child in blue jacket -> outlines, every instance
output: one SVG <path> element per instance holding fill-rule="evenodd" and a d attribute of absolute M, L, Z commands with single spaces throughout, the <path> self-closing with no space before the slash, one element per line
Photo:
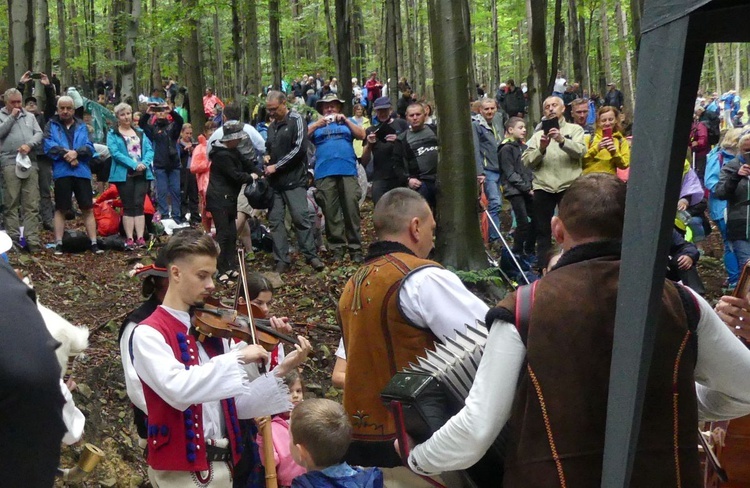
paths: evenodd
<path fill-rule="evenodd" d="M 354 468 L 342 461 L 349 447 L 352 429 L 348 416 L 341 405 L 329 399 L 310 399 L 301 403 L 294 408 L 291 415 L 290 440 L 290 450 L 296 463 L 307 468 L 308 472 L 295 478 L 292 483 L 292 488 L 383 488 L 383 473 L 377 468 Z"/>

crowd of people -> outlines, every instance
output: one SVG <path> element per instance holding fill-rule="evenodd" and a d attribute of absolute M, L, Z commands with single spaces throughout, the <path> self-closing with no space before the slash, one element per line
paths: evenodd
<path fill-rule="evenodd" d="M 89 125 L 75 113 L 84 106 L 75 94 L 61 94 L 44 74 L 45 112 L 37 114 L 37 99 L 22 100 L 25 86 L 6 91 L 0 115 L 0 155 L 7 248 L 42 251 L 41 226 L 54 231 L 53 253 L 63 256 L 66 219 L 80 211 L 90 251 L 100 254 L 93 194 L 102 182 L 121 199 L 121 233 L 126 251 L 145 247 L 156 220 L 180 226 L 160 249 L 154 264 L 136 269 L 146 301 L 123 320 L 119 340 L 125 382 L 153 487 L 262 487 L 264 471 L 283 487 L 424 487 L 442 483 L 439 473 L 472 467 L 509 422 L 511 433 L 503 472 L 504 486 L 593 485 L 600 475 L 608 386 L 609 370 L 613 332 L 631 144 L 623 113 L 626 100 L 613 82 L 604 98 L 590 98 L 558 73 L 554 90 L 543 102 L 543 118 L 535 127 L 527 115 L 526 87 L 508 79 L 493 98 L 483 89 L 470 107 L 477 185 L 487 198 L 487 251 L 510 253 L 536 270 L 530 317 L 520 313 L 522 295 L 514 292 L 491 308 L 432 257 L 436 227 L 435 211 L 441 195 L 438 126 L 430 105 L 417 97 L 405 79 L 399 80 L 395 107 L 374 71 L 362 87 L 354 78 L 354 116 L 346 117 L 336 78 L 304 76 L 280 90 L 269 90 L 251 125 L 242 121 L 242 108 L 206 89 L 202 107 L 209 119 L 196 140 L 182 105 L 174 105 L 176 82 L 147 98 L 138 113 L 127 103 L 116 104 L 104 144 L 94 143 Z M 650 370 L 642 431 L 650 448 L 636 454 L 635 484 L 677 487 L 681 479 L 694 487 L 700 477 L 695 431 L 698 420 L 733 418 L 750 413 L 750 352 L 734 335 L 750 338 L 742 323 L 750 314 L 750 297 L 723 297 L 713 309 L 703 298 L 696 263 L 700 255 L 695 243 L 711 231 L 709 216 L 723 235 L 729 287 L 750 257 L 750 221 L 747 217 L 750 135 L 742 130 L 738 96 L 731 92 L 725 97 L 698 98 L 684 172 L 657 331 L 658 356 Z M 275 272 L 289 273 L 298 254 L 315 272 L 346 261 L 358 267 L 342 290 L 336 313 L 342 334 L 332 380 L 344 389 L 343 405 L 324 399 L 305 399 L 301 367 L 314 346 L 303 336 L 292 337 L 293 346 L 270 346 L 204 334 L 195 319 L 219 283 L 238 287 L 237 301 L 268 311 L 275 290 L 261 273 L 246 273 L 237 245 L 253 250 L 248 221 L 259 210 L 267 210 Z M 439 344 L 457 338 L 479 320 L 490 328 L 484 355 L 464 408 L 421 445 L 395 443 L 400 426 L 379 395 L 393 375 Z M 370 194 L 375 242 L 364 243 L 361 230 L 363 193 Z M 294 332 L 286 318 L 271 315 L 270 328 L 286 335 Z M 54 199 L 54 213 L 44 222 L 44 198 Z M 511 206 L 512 224 L 500 217 L 505 200 Z M 16 285 L 3 261 L 0 279 Z M 17 300 L 17 307 L 33 304 L 33 296 Z M 302 99 L 314 114 L 298 109 Z"/>

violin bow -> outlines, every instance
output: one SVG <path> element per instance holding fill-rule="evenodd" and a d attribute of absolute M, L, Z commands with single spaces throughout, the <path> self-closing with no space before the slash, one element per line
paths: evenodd
<path fill-rule="evenodd" d="M 237 250 L 239 262 L 239 267 L 244 295 L 248 313 L 249 327 L 254 345 L 259 343 L 256 337 L 250 303 L 245 264 L 245 257 L 244 248 L 240 248 Z M 236 307 L 239 294 L 239 285 L 238 283 L 237 298 L 235 302 Z"/>

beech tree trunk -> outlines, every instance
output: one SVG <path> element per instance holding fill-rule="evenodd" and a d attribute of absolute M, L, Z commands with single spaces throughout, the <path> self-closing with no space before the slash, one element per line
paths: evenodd
<path fill-rule="evenodd" d="M 215 5 L 215 9 L 213 13 L 213 36 L 215 65 L 214 74 L 216 80 L 215 84 L 214 91 L 220 98 L 227 98 L 226 87 L 227 87 L 224 72 L 224 63 L 222 51 L 221 34 L 219 24 L 218 9 L 218 5 Z"/>
<path fill-rule="evenodd" d="M 736 43 L 734 44 L 735 48 L 735 91 L 739 94 L 741 90 L 742 85 L 741 84 L 741 57 L 740 53 L 741 45 L 742 44 Z"/>
<path fill-rule="evenodd" d="M 437 258 L 442 264 L 459 269 L 481 269 L 487 267 L 479 226 L 476 218 L 466 218 L 476 213 L 476 199 L 477 195 L 476 174 L 469 108 L 466 102 L 470 56 L 468 45 L 469 34 L 465 30 L 464 13 L 458 2 L 439 0 L 428 0 L 436 103 L 441 119 L 451 123 L 441 132 L 439 152 L 437 210 L 438 229 L 436 247 Z"/>
<path fill-rule="evenodd" d="M 130 13 L 125 23 L 124 29 L 125 37 L 125 42 L 123 52 L 119 54 L 124 64 L 119 68 L 122 82 L 121 92 L 121 100 L 125 101 L 136 109 L 138 105 L 137 94 L 135 89 L 136 67 L 136 41 L 138 37 L 138 24 L 141 14 L 141 0 L 125 0 L 125 11 Z"/>
<path fill-rule="evenodd" d="M 548 75 L 546 37 L 546 22 L 547 4 L 546 0 L 528 0 L 527 5 L 527 20 L 531 53 L 531 64 L 528 84 L 529 106 L 529 116 L 532 127 L 541 119 L 542 101 L 545 94 Z"/>
<path fill-rule="evenodd" d="M 351 116 L 352 100 L 352 83 L 350 42 L 338 42 L 338 53 L 339 97 L 344 100 L 344 112 L 347 116 Z M 337 26 L 337 38 L 343 40 L 351 39 L 351 0 L 335 0 L 335 10 Z"/>
<path fill-rule="evenodd" d="M 722 85 L 721 67 L 720 63 L 719 54 L 719 45 L 716 43 L 713 44 L 714 63 L 716 82 L 716 91 L 721 95 L 723 94 Z"/>
<path fill-rule="evenodd" d="M 35 34 L 33 61 L 32 66 L 35 71 L 39 71 L 46 74 L 51 78 L 51 72 L 52 66 L 50 50 L 49 21 L 49 6 L 47 0 L 35 0 L 35 16 L 34 23 L 35 29 L 34 36 Z M 40 81 L 37 80 L 35 93 L 40 107 L 44 107 L 46 102 L 45 93 Z"/>
<path fill-rule="evenodd" d="M 491 72 L 490 82 L 488 89 L 490 96 L 493 94 L 500 81 L 499 52 L 498 30 L 497 13 L 497 0 L 492 0 L 491 4 L 492 16 L 492 49 Z"/>
<path fill-rule="evenodd" d="M 635 103 L 634 92 L 633 78 L 631 60 L 631 52 L 629 48 L 629 34 L 627 31 L 627 20 L 625 12 L 620 2 L 616 2 L 615 7 L 615 13 L 618 30 L 619 40 L 619 49 L 621 72 L 622 84 L 625 101 L 624 111 L 628 120 L 632 120 Z"/>
<path fill-rule="evenodd" d="M 17 83 L 18 81 L 25 72 L 32 69 L 34 49 L 34 40 L 32 34 L 34 31 L 34 24 L 32 2 L 27 0 L 9 0 L 9 13 L 11 20 L 11 28 L 10 37 L 12 41 L 13 77 L 13 84 Z"/>
<path fill-rule="evenodd" d="M 475 68 L 477 65 L 473 46 L 471 26 L 471 18 L 469 2 L 468 0 L 458 0 L 460 4 L 464 23 L 463 30 L 466 36 L 466 43 L 469 53 L 468 58 L 469 62 L 468 75 L 468 80 L 469 100 L 474 100 L 478 97 Z"/>
<path fill-rule="evenodd" d="M 243 90 L 242 85 L 241 69 L 242 49 L 243 46 L 240 37 L 242 31 L 239 16 L 238 5 L 237 0 L 231 0 L 232 26 L 232 53 L 233 73 L 232 88 L 234 100 L 239 100 Z"/>
<path fill-rule="evenodd" d="M 397 84 L 399 79 L 398 64 L 398 58 L 399 52 L 397 48 L 398 44 L 396 24 L 398 3 L 398 0 L 385 0 L 385 15 L 386 19 L 385 26 L 385 36 L 386 44 L 385 48 L 386 54 L 386 81 L 388 85 L 388 95 L 395 108 L 398 96 Z"/>
<path fill-rule="evenodd" d="M 272 87 L 276 90 L 280 90 L 281 86 L 281 41 L 279 29 L 280 19 L 279 0 L 269 0 L 268 6 L 269 10 L 269 27 L 270 45 L 272 80 Z"/>
<path fill-rule="evenodd" d="M 555 10 L 553 36 L 553 48 L 551 61 L 551 65 L 549 71 L 549 79 L 546 93 L 550 93 L 553 91 L 556 75 L 561 66 L 560 59 L 561 44 L 564 34 L 564 24 L 562 20 L 561 6 L 562 0 L 555 0 Z"/>
<path fill-rule="evenodd" d="M 201 69 L 200 56 L 199 25 L 199 21 L 198 0 L 182 0 L 183 5 L 187 15 L 185 40 L 184 59 L 186 67 L 185 77 L 188 91 L 189 107 L 190 119 L 195 129 L 195 133 L 201 132 L 206 121 L 206 117 L 204 113 L 202 99 L 205 86 Z"/>
<path fill-rule="evenodd" d="M 336 72 L 340 72 L 339 65 L 338 52 L 336 42 L 336 35 L 331 18 L 330 0 L 323 0 L 324 13 L 328 35 L 328 43 L 330 55 L 334 62 Z"/>
<path fill-rule="evenodd" d="M 583 65 L 585 57 L 582 47 L 578 18 L 577 0 L 568 0 L 568 26 L 572 50 L 571 54 L 574 80 L 583 85 L 584 76 Z"/>
<path fill-rule="evenodd" d="M 66 43 L 67 41 L 66 28 L 59 26 L 63 26 L 67 25 L 65 14 L 65 9 L 64 0 L 57 0 L 56 2 L 58 33 L 59 55 L 59 67 L 60 73 L 61 89 L 70 84 L 70 78 L 68 70 L 67 61 L 68 55 Z"/>
<path fill-rule="evenodd" d="M 246 89 L 250 95 L 257 95 L 262 92 L 260 56 L 259 52 L 258 35 L 257 0 L 246 0 L 247 15 L 245 24 L 247 45 L 245 50 L 247 59 L 248 71 L 248 77 Z"/>
<path fill-rule="evenodd" d="M 610 39 L 608 21 L 608 17 L 609 9 L 607 0 L 601 0 L 600 9 L 600 24 L 602 44 L 602 52 L 604 64 L 604 71 L 607 84 L 613 81 L 613 75 L 610 45 Z M 603 93 L 606 87 L 602 87 Z"/>

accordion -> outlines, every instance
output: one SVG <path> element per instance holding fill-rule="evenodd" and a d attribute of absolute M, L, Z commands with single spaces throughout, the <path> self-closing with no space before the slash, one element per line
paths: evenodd
<path fill-rule="evenodd" d="M 484 323 L 478 321 L 474 326 L 467 325 L 466 333 L 458 333 L 454 339 L 447 338 L 445 343 L 436 342 L 434 351 L 426 350 L 425 355 L 394 376 L 381 393 L 381 398 L 387 406 L 398 409 L 397 429 L 405 429 L 406 433 L 419 444 L 425 441 L 463 407 L 477 371 L 488 335 L 488 330 Z M 466 488 L 497 488 L 502 486 L 503 468 L 505 449 L 508 434 L 506 426 L 479 462 L 467 470 L 441 474 L 448 486 Z M 403 417 L 403 423 L 398 422 Z"/>

